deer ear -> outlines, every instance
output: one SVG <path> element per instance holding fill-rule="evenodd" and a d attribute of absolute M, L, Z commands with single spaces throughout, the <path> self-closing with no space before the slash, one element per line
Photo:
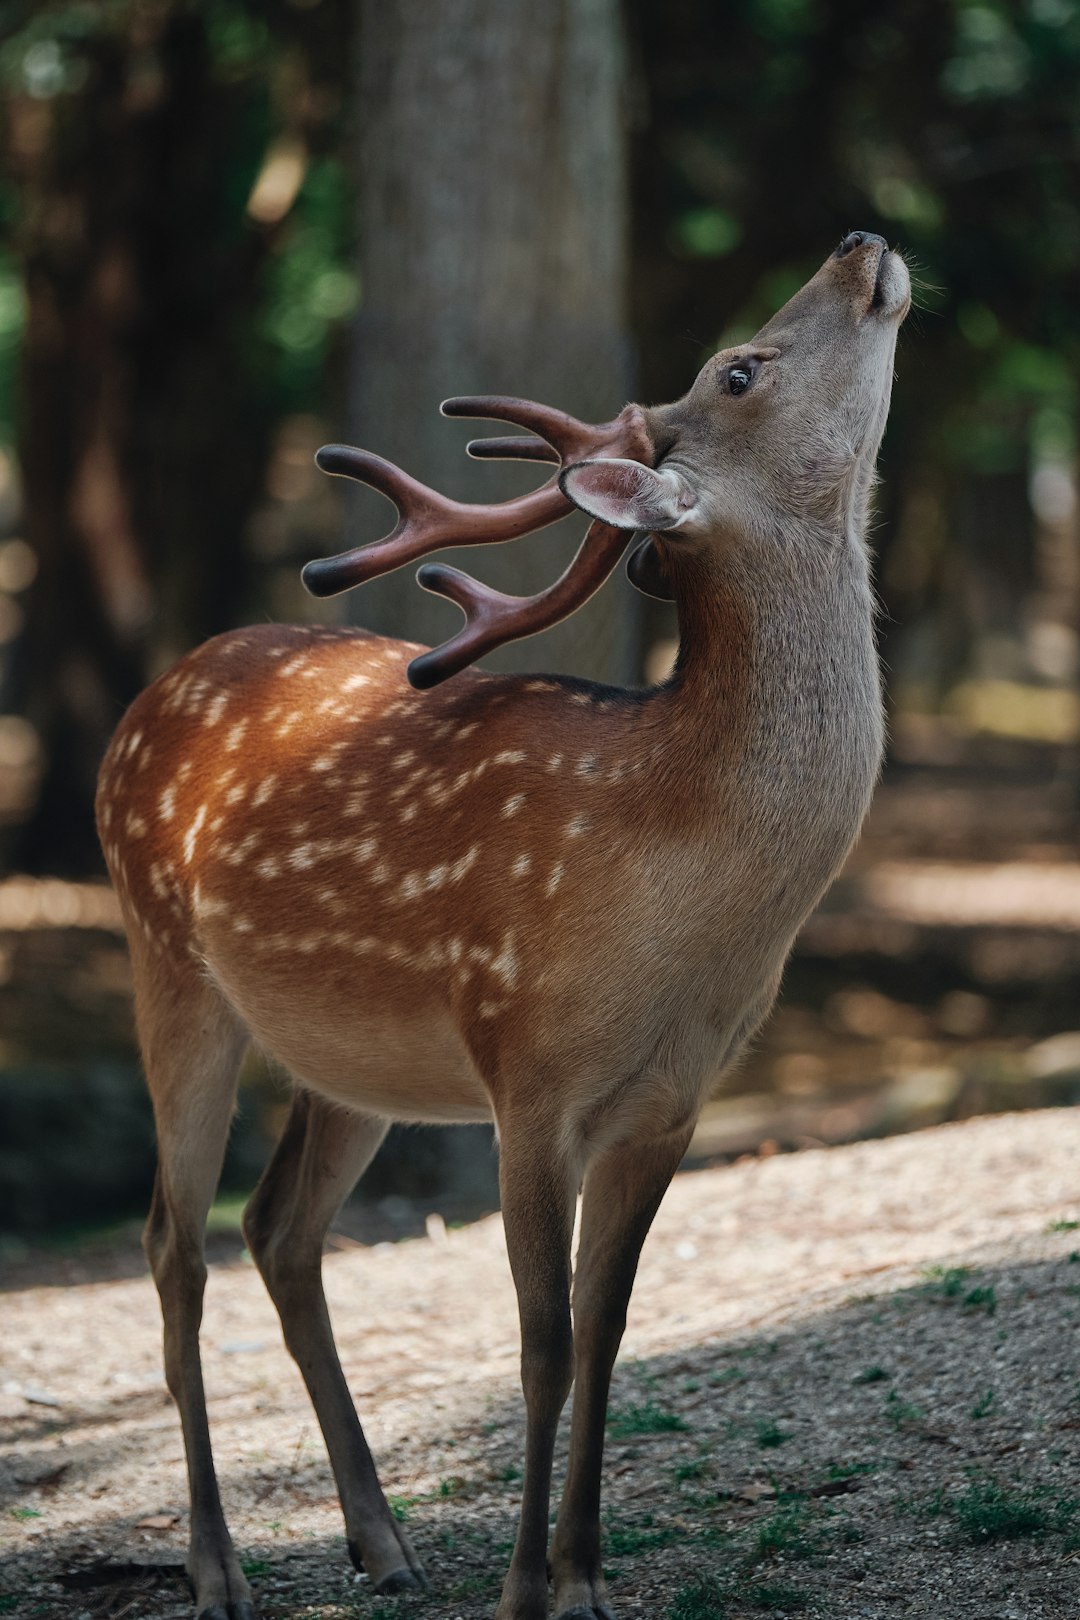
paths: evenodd
<path fill-rule="evenodd" d="M 617 528 L 663 532 L 680 527 L 697 505 L 696 495 L 684 478 L 673 470 L 657 471 L 638 462 L 613 457 L 578 463 L 566 469 L 558 480 L 563 493 L 588 515 Z"/>
<path fill-rule="evenodd" d="M 626 562 L 626 572 L 630 581 L 638 591 L 653 598 L 664 601 L 674 600 L 674 593 L 667 564 L 655 540 L 650 537 L 635 548 Z"/>

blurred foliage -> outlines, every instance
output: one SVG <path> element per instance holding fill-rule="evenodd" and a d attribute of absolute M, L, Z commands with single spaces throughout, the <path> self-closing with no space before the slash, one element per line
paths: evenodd
<path fill-rule="evenodd" d="M 356 305 L 356 285 L 352 262 L 355 231 L 344 154 L 345 63 L 340 48 L 348 34 L 349 8 L 336 0 L 201 0 L 193 5 L 149 5 L 146 0 L 57 0 L 57 4 L 0 5 L 0 99 L 56 103 L 70 139 L 78 140 L 86 102 L 100 93 L 98 47 L 102 36 L 123 36 L 130 44 L 128 94 L 151 93 L 161 64 L 155 60 L 155 39 L 164 13 L 195 13 L 203 19 L 215 80 L 240 92 L 243 109 L 231 126 L 229 146 L 220 152 L 214 193 L 205 193 L 197 227 L 209 237 L 235 238 L 274 225 L 276 231 L 251 329 L 270 352 L 261 360 L 276 414 L 323 407 L 326 359 L 333 333 Z M 20 265 L 10 246 L 34 201 L 8 179 L 0 188 L 0 433 L 11 442 L 22 305 Z M 280 155 L 286 140 L 294 155 L 294 185 L 277 194 L 274 214 L 253 218 L 250 203 L 259 178 Z"/>
<path fill-rule="evenodd" d="M 672 0 L 661 9 L 632 0 L 629 17 L 638 60 L 636 310 L 647 397 L 669 397 L 683 387 L 695 359 L 752 331 L 819 264 L 827 233 L 871 228 L 902 248 L 914 274 L 917 309 L 900 340 L 897 389 L 885 447 L 879 528 L 887 656 L 911 691 L 938 705 L 963 675 L 989 673 L 1006 679 L 1072 681 L 1076 670 L 1076 468 L 1080 332 L 1080 5 L 1074 0 L 782 0 Z M 1055 658 L 1038 653 L 1025 620 L 1048 611 L 1060 621 Z M 1044 530 L 1070 531 L 1071 556 L 1047 559 Z"/>

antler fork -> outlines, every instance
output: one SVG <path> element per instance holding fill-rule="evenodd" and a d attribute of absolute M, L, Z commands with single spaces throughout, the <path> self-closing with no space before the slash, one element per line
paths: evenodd
<path fill-rule="evenodd" d="M 457 503 L 415 480 L 397 466 L 369 452 L 342 445 L 321 448 L 315 460 L 323 471 L 357 479 L 391 498 L 400 513 L 396 527 L 381 540 L 307 565 L 301 577 L 309 590 L 321 598 L 353 587 L 444 547 L 501 542 L 544 528 L 574 509 L 554 479 L 520 498 L 492 505 Z M 456 602 L 467 613 L 464 627 L 439 647 L 414 659 L 407 672 L 411 684 L 422 689 L 438 684 L 498 646 L 551 627 L 589 599 L 613 570 L 628 541 L 627 532 L 593 521 L 574 559 L 553 586 L 526 598 L 501 593 L 444 564 L 426 565 L 417 575 L 422 587 Z M 471 441 L 468 452 L 477 458 L 558 461 L 562 468 L 595 457 L 618 457 L 653 464 L 653 446 L 641 407 L 631 404 L 607 424 L 589 424 L 536 402 L 499 396 L 469 396 L 446 400 L 440 409 L 445 416 L 507 421 L 530 431 L 524 436 Z"/>

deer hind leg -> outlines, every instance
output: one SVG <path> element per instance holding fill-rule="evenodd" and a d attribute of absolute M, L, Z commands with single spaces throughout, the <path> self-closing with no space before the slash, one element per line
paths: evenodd
<path fill-rule="evenodd" d="M 246 1210 L 243 1225 L 248 1244 L 279 1313 L 286 1344 L 304 1377 L 327 1447 L 338 1488 L 352 1562 L 366 1572 L 379 1593 L 400 1592 L 425 1586 L 422 1567 L 386 1502 L 338 1357 L 322 1284 L 322 1247 L 329 1224 L 385 1137 L 387 1121 L 335 1106 L 308 1092 L 298 1091 L 279 1145 Z"/>
<path fill-rule="evenodd" d="M 547 1541 L 552 1462 L 557 1426 L 573 1378 L 573 1344 L 570 1313 L 570 1247 L 578 1181 L 577 1169 L 557 1147 L 558 1130 L 544 1131 L 532 1120 L 510 1122 L 500 1119 L 500 1177 L 502 1210 L 509 1258 L 518 1298 L 521 1335 L 521 1377 L 526 1409 L 526 1450 L 519 1526 L 514 1550 L 497 1609 L 496 1620 L 543 1620 L 548 1610 Z"/>
<path fill-rule="evenodd" d="M 688 1127 L 652 1143 L 621 1146 L 603 1151 L 590 1165 L 585 1179 L 580 1237 L 573 1294 L 574 1316 L 575 1384 L 568 1471 L 551 1548 L 556 1620 L 613 1620 L 602 1576 L 599 1517 L 604 1435 L 611 1372 L 625 1326 L 627 1308 L 643 1242 L 668 1185 L 688 1145 L 691 1131 Z"/>
<path fill-rule="evenodd" d="M 223 1515 L 210 1443 L 199 1343 L 205 1281 L 204 1232 L 206 1217 L 216 1189 L 235 1100 L 237 1073 L 248 1036 L 214 989 L 186 963 L 164 971 L 136 963 L 138 1020 L 146 1074 L 154 1108 L 158 1145 L 158 1165 L 144 1246 L 159 1294 L 163 1319 L 165 1376 L 181 1417 L 190 1487 L 190 1546 L 187 1566 L 201 1620 L 254 1620 L 248 1584 L 240 1568 Z"/>

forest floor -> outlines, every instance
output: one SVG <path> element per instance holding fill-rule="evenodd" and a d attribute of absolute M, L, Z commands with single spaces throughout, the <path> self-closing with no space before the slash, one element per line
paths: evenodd
<path fill-rule="evenodd" d="M 606 1564 L 613 1603 L 622 1619 L 727 1620 L 760 1615 L 922 1620 L 1073 1620 L 1080 1596 L 1080 1110 L 1049 1110 L 959 1123 L 893 1139 L 742 1161 L 677 1177 L 646 1247 L 613 1392 L 606 1471 Z M 212 1265 L 203 1335 L 212 1427 L 227 1513 L 264 1620 L 313 1615 L 325 1620 L 489 1620 L 509 1551 L 520 1486 L 522 1431 L 516 1316 L 498 1215 L 452 1231 L 432 1219 L 426 1238 L 365 1248 L 344 1234 L 332 1239 L 325 1273 L 344 1363 L 390 1495 L 428 1569 L 433 1591 L 422 1598 L 379 1599 L 349 1567 L 329 1469 L 311 1410 L 258 1277 L 236 1245 L 222 1239 Z M 2 1300 L 0 1612 L 27 1620 L 187 1620 L 185 1486 L 179 1423 L 161 1380 L 157 1300 L 133 1256 L 134 1236 L 121 1234 L 108 1247 L 25 1268 Z"/>

